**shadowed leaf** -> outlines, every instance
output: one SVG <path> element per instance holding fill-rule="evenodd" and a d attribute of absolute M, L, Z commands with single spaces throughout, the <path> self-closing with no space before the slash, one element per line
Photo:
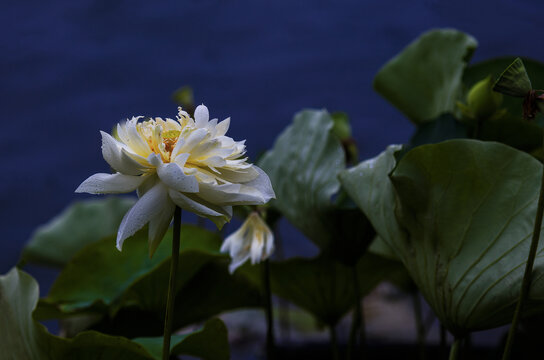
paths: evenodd
<path fill-rule="evenodd" d="M 29 275 L 17 269 L 13 269 L 7 274 L 0 277 L 0 334 L 0 347 L 2 351 L 2 359 L 9 360 L 70 360 L 74 359 L 91 360 L 97 359 L 110 360 L 161 360 L 161 355 L 157 354 L 155 344 L 162 343 L 162 337 L 132 341 L 126 338 L 106 335 L 93 331 L 87 331 L 80 333 L 72 339 L 61 338 L 48 333 L 44 326 L 35 321 L 32 316 L 38 300 L 39 292 L 37 282 Z M 186 354 L 212 360 L 221 360 L 229 358 L 229 352 L 226 328 L 220 320 L 215 319 L 209 321 L 203 328 L 192 333 L 173 337 L 172 346 L 174 354 Z"/>
<path fill-rule="evenodd" d="M 133 198 L 119 197 L 108 197 L 103 199 L 95 199 L 75 202 L 47 224 L 37 229 L 23 250 L 21 260 L 27 262 L 58 267 L 62 267 L 82 248 L 89 244 L 116 233 L 122 218 L 135 201 Z"/>
<path fill-rule="evenodd" d="M 433 120 L 444 113 L 453 113 L 455 109 L 455 104 L 461 94 L 462 76 L 465 67 L 477 45 L 477 41 L 470 35 L 450 29 L 428 31 L 411 43 L 400 53 L 383 66 L 377 74 L 374 80 L 374 89 L 398 109 L 413 122 L 417 124 Z"/>
<path fill-rule="evenodd" d="M 392 247 L 439 318 L 450 330 L 457 333 L 499 326 L 510 322 L 520 287 L 511 284 L 520 284 L 527 255 L 538 198 L 542 165 L 529 155 L 501 144 L 468 140 L 451 140 L 439 144 L 420 146 L 407 153 L 395 168 L 393 147 L 375 159 L 365 162 L 341 175 L 344 186 L 358 204 L 369 216 L 379 235 Z M 540 248 L 536 260 L 530 299 L 525 308 L 526 315 L 544 309 L 544 251 Z M 394 168 L 389 182 L 388 175 Z M 373 185 L 372 191 L 366 190 Z"/>

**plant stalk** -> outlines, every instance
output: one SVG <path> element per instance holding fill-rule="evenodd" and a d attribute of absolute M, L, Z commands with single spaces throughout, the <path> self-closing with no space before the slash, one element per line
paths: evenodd
<path fill-rule="evenodd" d="M 443 324 L 441 322 L 439 323 L 440 327 L 440 355 L 442 359 L 445 359 L 447 355 L 447 345 L 446 330 Z"/>
<path fill-rule="evenodd" d="M 168 290 L 166 312 L 164 330 L 162 360 L 168 360 L 170 355 L 170 345 L 173 322 L 173 318 L 175 299 L 175 294 L 176 276 L 178 268 L 180 243 L 181 237 L 181 208 L 176 206 L 174 216 L 174 221 L 172 245 L 171 265 Z"/>
<path fill-rule="evenodd" d="M 458 360 L 459 358 L 459 354 L 461 339 L 460 337 L 455 336 L 455 338 L 450 350 L 449 360 Z"/>
<path fill-rule="evenodd" d="M 361 330 L 361 340 L 364 335 L 362 333 L 365 332 L 361 329 L 362 317 L 362 311 L 361 306 L 360 291 L 359 287 L 357 270 L 356 265 L 351 266 L 352 271 L 352 275 L 354 295 L 354 307 L 347 350 L 347 359 L 357 359 L 357 332 Z M 361 341 L 361 346 L 362 348 L 363 344 Z"/>
<path fill-rule="evenodd" d="M 332 358 L 334 360 L 339 360 L 339 353 L 338 349 L 337 338 L 336 329 L 334 325 L 329 325 L 330 339 Z"/>
<path fill-rule="evenodd" d="M 265 288 L 265 301 L 267 325 L 266 345 L 267 357 L 268 360 L 274 359 L 275 353 L 274 328 L 274 324 L 272 302 L 271 290 L 270 279 L 270 268 L 269 259 L 264 260 L 263 273 Z"/>
<path fill-rule="evenodd" d="M 507 339 L 502 359 L 506 360 L 510 359 L 510 355 L 512 350 L 515 335 L 520 320 L 524 302 L 529 294 L 532 277 L 533 266 L 536 256 L 540 235 L 544 210 L 544 173 L 543 171 L 539 198 L 534 227 L 533 234 L 528 257 L 522 282 L 520 293 Z M 544 138 L 543 140 L 543 151 L 544 149 Z"/>
<path fill-rule="evenodd" d="M 414 314 L 416 326 L 417 338 L 419 357 L 420 360 L 426 360 L 425 335 L 425 326 L 423 321 L 422 308 L 421 300 L 418 291 L 412 294 L 413 300 Z"/>

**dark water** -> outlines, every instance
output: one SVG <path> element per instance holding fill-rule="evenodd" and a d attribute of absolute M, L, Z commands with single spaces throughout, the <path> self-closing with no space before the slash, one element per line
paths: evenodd
<path fill-rule="evenodd" d="M 412 125 L 372 91 L 371 82 L 379 67 L 422 32 L 435 27 L 454 27 L 470 33 L 480 41 L 475 60 L 510 54 L 544 60 L 544 48 L 541 39 L 544 3 L 536 0 L 454 1 L 327 1 L 307 0 L 267 2 L 263 1 L 115 1 L 109 0 L 47 1 L 3 0 L 0 6 L 0 111 L 1 117 L 0 146 L 2 157 L 0 177 L 1 220 L 0 273 L 6 273 L 17 261 L 20 250 L 35 228 L 55 215 L 72 201 L 84 197 L 73 193 L 78 184 L 91 174 L 109 169 L 101 157 L 99 129 L 108 130 L 118 121 L 131 115 L 176 116 L 176 107 L 170 100 L 171 93 L 182 85 L 190 84 L 194 88 L 197 102 L 207 104 L 213 117 L 232 117 L 230 135 L 236 139 L 246 139 L 250 155 L 254 156 L 272 145 L 275 137 L 291 120 L 293 113 L 305 107 L 347 111 L 351 116 L 363 159 L 375 155 L 391 143 L 405 142 L 411 134 Z M 312 247 L 300 239 L 291 242 L 292 253 L 311 251 Z M 34 269 L 34 273 L 47 290 L 53 274 Z"/>

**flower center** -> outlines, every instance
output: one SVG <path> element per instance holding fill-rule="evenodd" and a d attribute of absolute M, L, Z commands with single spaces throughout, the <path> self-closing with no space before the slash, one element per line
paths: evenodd
<path fill-rule="evenodd" d="M 163 142 L 165 149 L 165 151 L 169 154 L 171 154 L 173 150 L 181 132 L 182 131 L 176 130 L 170 130 L 163 133 L 162 134 Z"/>

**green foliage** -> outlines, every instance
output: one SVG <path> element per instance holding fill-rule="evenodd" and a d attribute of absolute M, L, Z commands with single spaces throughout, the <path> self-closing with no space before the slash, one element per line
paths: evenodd
<path fill-rule="evenodd" d="M 504 145 L 467 140 L 453 140 L 435 145 L 427 145 L 416 148 L 407 153 L 396 167 L 394 154 L 399 148 L 392 147 L 375 159 L 369 160 L 342 174 L 342 182 L 355 201 L 368 215 L 378 233 L 399 256 L 438 317 L 452 331 L 456 333 L 494 327 L 508 323 L 512 315 L 519 288 L 511 284 L 520 284 L 527 255 L 543 166 L 532 157 Z M 542 279 L 544 263 L 541 250 L 536 262 L 530 302 L 526 305 L 526 314 L 541 310 L 544 305 L 544 285 Z"/>
<path fill-rule="evenodd" d="M 454 117 L 450 114 L 443 114 L 434 121 L 423 123 L 417 126 L 416 130 L 409 142 L 407 149 L 410 149 L 420 145 L 436 143 L 455 138 L 467 138 L 467 127 L 461 123 Z"/>
<path fill-rule="evenodd" d="M 289 301 L 310 313 L 323 324 L 333 326 L 352 308 L 356 298 L 364 297 L 386 278 L 393 277 L 402 270 L 402 266 L 396 261 L 390 260 L 375 254 L 365 253 L 353 267 L 344 265 L 330 258 L 323 256 L 309 259 L 305 258 L 295 258 L 283 261 L 270 263 L 271 286 L 273 293 Z M 257 272 L 248 272 L 249 268 L 246 266 L 240 269 L 256 284 L 262 284 Z M 354 285 L 356 275 L 359 288 L 359 294 L 355 294 Z"/>
<path fill-rule="evenodd" d="M 342 112 L 335 112 L 330 114 L 330 115 L 333 120 L 333 126 L 332 131 L 340 140 L 344 140 L 349 139 L 352 135 L 352 131 L 351 126 L 349 121 L 349 117 L 346 113 Z"/>
<path fill-rule="evenodd" d="M 520 58 L 516 58 L 504 71 L 497 80 L 493 88 L 496 91 L 510 96 L 519 97 L 525 97 L 528 92 L 532 90 L 532 85 L 522 60 Z"/>
<path fill-rule="evenodd" d="M 331 197 L 338 192 L 340 185 L 336 175 L 345 168 L 345 159 L 341 144 L 337 137 L 332 133 L 333 123 L 331 116 L 325 110 L 319 111 L 307 110 L 299 113 L 295 116 L 293 124 L 283 131 L 277 139 L 272 150 L 268 151 L 259 162 L 260 166 L 269 176 L 276 194 L 276 199 L 271 202 L 288 220 L 298 228 L 311 240 L 324 249 L 328 247 L 331 241 L 329 233 L 326 228 L 326 213 L 333 208 Z"/>
<path fill-rule="evenodd" d="M 396 164 L 396 157 L 402 150 L 402 146 L 398 145 L 390 145 L 385 151 L 376 157 L 362 162 L 358 165 L 341 173 L 339 177 L 343 187 L 348 193 L 353 200 L 366 215 L 376 230 L 377 233 L 389 246 L 394 254 L 399 254 L 398 244 L 389 240 L 393 238 L 398 238 L 402 236 L 402 230 L 399 225 L 394 216 L 395 203 L 396 201 L 394 191 L 391 183 L 388 179 L 388 175 L 392 171 Z"/>
<path fill-rule="evenodd" d="M 518 58 L 510 57 L 499 57 L 468 66 L 463 76 L 463 81 L 466 88 L 471 88 L 477 82 L 486 77 L 491 75 L 493 78 L 498 79 L 505 69 L 514 62 Z M 527 73 L 530 75 L 532 86 L 537 89 L 544 89 L 544 64 L 540 62 L 527 58 L 521 58 Z M 519 121 L 522 116 L 522 99 L 508 96 L 504 98 L 503 105 L 509 112 L 514 117 Z M 522 97 L 525 96 L 527 92 Z"/>
<path fill-rule="evenodd" d="M 192 116 L 195 108 L 195 104 L 193 90 L 190 86 L 183 86 L 175 91 L 172 95 L 172 100 L 177 104 L 181 106 L 184 110 L 189 112 Z"/>
<path fill-rule="evenodd" d="M 469 91 L 467 97 L 467 103 L 466 105 L 459 103 L 457 104 L 461 109 L 465 117 L 476 120 L 486 120 L 502 116 L 505 110 L 501 110 L 500 108 L 502 104 L 503 98 L 502 94 L 493 91 L 493 80 L 491 76 L 487 76 L 486 78 L 477 82 Z"/>
<path fill-rule="evenodd" d="M 95 242 L 105 237 L 116 233 L 123 216 L 134 203 L 134 198 L 108 197 L 101 199 L 97 199 L 75 202 L 47 224 L 38 228 L 22 252 L 21 261 L 57 267 L 62 267 L 80 250 L 87 245 Z"/>
<path fill-rule="evenodd" d="M 363 214 L 347 201 L 341 201 L 342 194 L 337 176 L 345 167 L 345 156 L 342 145 L 334 131 L 334 119 L 325 111 L 306 110 L 297 114 L 293 123 L 278 138 L 272 150 L 268 151 L 262 159 L 260 165 L 270 178 L 276 194 L 276 199 L 271 204 L 294 225 L 325 252 L 346 264 L 355 264 L 366 249 L 374 236 L 374 231 Z M 333 196 L 337 196 L 336 202 L 332 201 Z"/>
<path fill-rule="evenodd" d="M 374 80 L 374 88 L 379 93 L 416 124 L 431 121 L 444 113 L 452 113 L 455 109 L 455 104 L 461 94 L 462 86 L 462 77 L 465 67 L 477 45 L 476 40 L 469 35 L 455 30 L 445 29 L 431 31 L 422 35 L 381 68 Z"/>
<path fill-rule="evenodd" d="M 44 326 L 35 321 L 32 316 L 38 300 L 39 292 L 37 282 L 29 275 L 17 269 L 12 269 L 8 274 L 0 277 L 0 331 L 2 335 L 0 342 L 3 359 L 10 360 L 69 360 L 73 359 L 136 360 L 157 360 L 162 359 L 157 351 L 157 343 L 162 342 L 162 338 L 143 338 L 132 341 L 123 337 L 110 336 L 91 331 L 82 332 L 72 339 L 61 338 L 48 333 Z M 202 357 L 203 359 L 218 360 L 229 359 L 229 352 L 226 328 L 219 319 L 209 320 L 203 328 L 192 333 L 173 337 L 172 347 L 174 354 L 183 354 Z"/>
<path fill-rule="evenodd" d="M 172 335 L 171 353 L 178 355 L 189 355 L 211 360 L 226 360 L 230 358 L 230 351 L 228 341 L 228 334 L 226 326 L 221 320 L 215 318 L 208 321 L 204 324 L 203 328 L 188 334 L 176 335 Z M 140 344 L 152 355 L 154 359 L 159 360 L 162 358 L 162 353 L 163 337 L 155 337 L 153 338 L 134 338 L 133 342 Z"/>
<path fill-rule="evenodd" d="M 144 230 L 126 241 L 122 252 L 115 250 L 115 237 L 106 238 L 88 246 L 75 256 L 66 266 L 55 281 L 47 298 L 41 301 L 37 314 L 38 318 L 47 318 L 74 315 L 90 312 L 102 314 L 106 317 L 103 322 L 95 325 L 100 331 L 138 336 L 142 330 L 149 334 L 160 334 L 162 330 L 161 324 L 165 307 L 170 263 L 171 235 L 167 235 L 151 259 L 147 254 L 147 238 Z M 260 304 L 260 292 L 239 276 L 235 277 L 228 276 L 228 256 L 219 253 L 221 240 L 218 234 L 192 226 L 182 226 L 181 238 L 180 259 L 176 286 L 177 298 L 176 302 L 180 308 L 191 308 L 191 311 L 179 311 L 175 313 L 174 325 L 178 327 L 202 320 L 228 309 L 245 306 L 256 306 Z M 211 294 L 222 295 L 222 302 L 210 298 Z M 140 318 L 126 318 L 127 313 L 140 314 Z M 124 318 L 126 323 L 122 324 Z"/>
<path fill-rule="evenodd" d="M 542 127 L 533 122 L 528 122 L 520 118 L 506 117 L 501 119 L 482 123 L 479 134 L 479 139 L 487 141 L 496 141 L 526 152 L 530 152 L 542 147 L 543 130 Z"/>

